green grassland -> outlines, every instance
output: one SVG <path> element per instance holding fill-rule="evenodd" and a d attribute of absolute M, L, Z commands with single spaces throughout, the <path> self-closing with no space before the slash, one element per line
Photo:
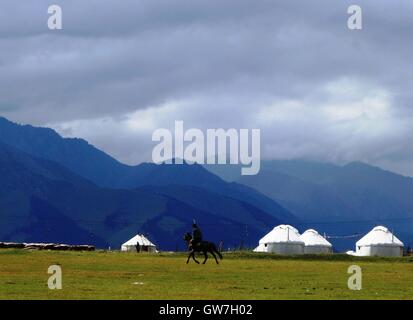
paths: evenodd
<path fill-rule="evenodd" d="M 212 258 L 205 265 L 198 265 L 191 261 L 187 266 L 185 254 L 170 253 L 154 254 L 143 254 L 99 251 L 93 252 L 71 252 L 8 250 L 2 249 L 0 253 L 0 299 L 413 299 L 413 258 L 359 258 L 342 255 L 289 257 L 272 254 L 238 253 L 226 253 L 220 265 L 216 265 Z M 62 267 L 63 279 L 63 290 L 49 290 L 47 284 L 48 276 L 47 272 L 48 266 L 58 264 Z M 362 291 L 348 290 L 347 281 L 350 276 L 347 272 L 348 267 L 354 264 L 359 265 L 363 270 Z"/>

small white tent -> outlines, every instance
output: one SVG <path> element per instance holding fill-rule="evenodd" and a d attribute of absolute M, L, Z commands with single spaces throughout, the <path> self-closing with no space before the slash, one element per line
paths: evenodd
<path fill-rule="evenodd" d="M 297 229 L 289 225 L 279 225 L 266 235 L 259 241 L 259 246 L 253 251 L 258 252 L 272 252 L 280 254 L 304 254 L 304 243 L 299 239 L 300 235 Z"/>
<path fill-rule="evenodd" d="M 404 244 L 391 232 L 385 227 L 381 226 L 378 226 L 374 228 L 367 234 L 356 243 L 356 250 L 355 255 L 360 256 L 402 256 Z"/>
<path fill-rule="evenodd" d="M 148 240 L 144 235 L 140 234 L 138 234 L 126 242 L 121 246 L 121 251 L 130 251 L 137 252 L 138 250 L 141 252 L 157 252 L 156 247 L 153 243 Z"/>
<path fill-rule="evenodd" d="M 306 231 L 300 236 L 300 240 L 304 242 L 305 246 L 304 249 L 304 253 L 307 254 L 319 254 L 326 253 L 324 254 L 331 253 L 332 251 L 332 244 L 329 242 L 316 231 L 312 229 L 310 229 Z"/>

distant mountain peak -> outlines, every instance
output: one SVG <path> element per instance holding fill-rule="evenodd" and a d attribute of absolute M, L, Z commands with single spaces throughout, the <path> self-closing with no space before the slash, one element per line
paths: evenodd
<path fill-rule="evenodd" d="M 373 166 L 364 162 L 360 161 L 354 161 L 350 162 L 344 165 L 343 167 L 373 167 Z"/>
<path fill-rule="evenodd" d="M 79 138 L 62 138 L 55 130 L 48 128 L 17 124 L 2 117 L 0 120 L 0 142 L 10 145 L 19 150 L 37 157 L 56 162 L 66 167 L 72 171 L 88 179 L 101 186 L 111 186 L 112 180 L 122 175 L 128 170 L 129 166 L 122 164 L 114 158 L 93 146 L 83 139 Z"/>
<path fill-rule="evenodd" d="M 410 178 L 408 177 L 402 176 L 398 174 L 388 170 L 386 170 L 377 166 L 373 165 L 360 161 L 354 161 L 347 164 L 342 167 L 344 169 L 351 170 L 359 172 L 363 172 L 366 174 L 382 174 L 401 177 L 406 178 Z"/>

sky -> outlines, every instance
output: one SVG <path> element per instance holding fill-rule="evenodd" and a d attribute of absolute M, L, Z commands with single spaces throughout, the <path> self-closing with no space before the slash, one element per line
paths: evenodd
<path fill-rule="evenodd" d="M 154 143 L 151 138 L 153 131 L 159 128 L 173 128 L 175 120 L 183 120 L 185 128 L 261 129 L 261 159 L 305 159 L 342 164 L 353 161 L 362 161 L 413 177 L 413 110 L 410 105 L 413 97 L 413 71 L 412 56 L 413 4 L 412 0 L 339 0 L 282 0 L 199 0 L 104 0 L 28 1 L 2 0 L 0 4 L 0 115 L 19 123 L 52 127 L 65 137 L 81 137 L 123 162 L 134 165 L 150 159 Z M 63 14 L 63 30 L 48 30 L 48 7 L 52 4 L 60 4 Z M 347 26 L 348 8 L 352 3 L 362 7 L 363 30 L 350 30 Z"/>

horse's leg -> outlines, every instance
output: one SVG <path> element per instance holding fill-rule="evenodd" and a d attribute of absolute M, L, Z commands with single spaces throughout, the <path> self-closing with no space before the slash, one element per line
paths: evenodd
<path fill-rule="evenodd" d="M 205 259 L 203 262 L 203 264 L 205 264 L 208 258 L 207 251 L 203 251 Z"/>
<path fill-rule="evenodd" d="M 217 264 L 219 264 L 219 263 L 216 256 L 213 251 L 214 250 L 209 249 L 211 250 L 209 251 L 213 256 Z"/>
<path fill-rule="evenodd" d="M 214 250 L 215 252 L 219 257 L 222 261 L 223 257 L 222 255 L 216 247 L 214 244 L 213 248 L 213 252 Z"/>
<path fill-rule="evenodd" d="M 191 257 L 192 257 L 192 258 L 198 265 L 199 263 L 195 258 L 195 252 L 192 250 L 188 256 L 187 263 L 188 264 Z"/>
<path fill-rule="evenodd" d="M 200 261 L 196 260 L 195 255 L 195 251 L 192 252 L 192 257 L 194 261 L 198 264 L 200 263 L 198 262 Z"/>

